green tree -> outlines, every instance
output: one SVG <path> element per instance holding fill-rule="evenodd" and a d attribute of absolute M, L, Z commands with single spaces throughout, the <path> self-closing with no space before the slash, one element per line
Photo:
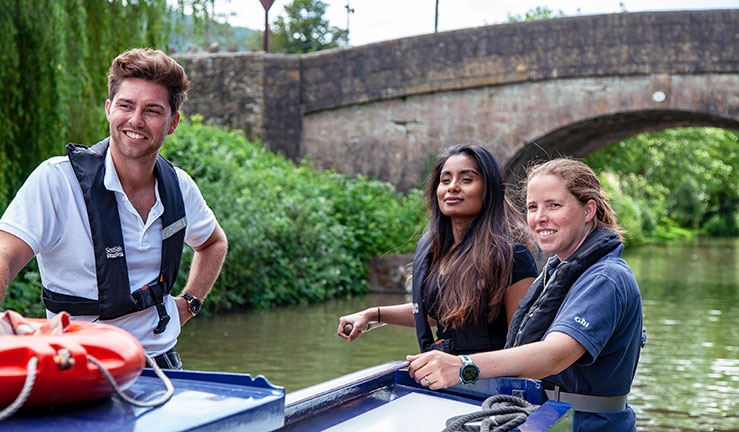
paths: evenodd
<path fill-rule="evenodd" d="M 123 50 L 134 47 L 151 47 L 164 49 L 169 31 L 168 8 L 166 0 L 15 0 L 5 3 L 0 18 L 0 176 L 0 212 L 4 211 L 8 203 L 33 169 L 43 160 L 53 155 L 62 155 L 67 142 L 91 144 L 108 134 L 103 108 L 107 93 L 107 73 L 111 60 Z M 36 301 L 30 309 L 19 308 L 37 316 L 42 309 L 38 297 L 40 282 L 36 263 L 34 259 L 15 279 L 2 306 L 12 308 L 26 304 L 29 298 Z M 213 0 L 189 0 L 193 2 L 208 2 Z"/>
<path fill-rule="evenodd" d="M 4 126 L 0 128 L 0 208 L 4 208 L 4 205 L 17 183 L 14 180 L 18 174 L 16 172 L 18 165 L 13 162 L 16 157 L 17 148 L 14 144 L 16 139 L 20 137 L 22 110 L 20 106 L 22 95 L 19 89 L 21 78 L 21 56 L 17 49 L 18 26 L 15 19 L 17 4 L 11 4 L 0 16 L 0 84 L 0 120 Z"/>
<path fill-rule="evenodd" d="M 271 28 L 270 51 L 297 54 L 317 51 L 325 49 L 341 47 L 346 45 L 347 32 L 337 27 L 329 25 L 328 20 L 324 18 L 327 3 L 319 0 L 294 0 L 291 4 L 285 5 L 285 14 L 279 16 Z"/>
<path fill-rule="evenodd" d="M 664 232 L 674 226 L 691 229 L 702 229 L 713 235 L 739 235 L 737 220 L 739 216 L 739 183 L 736 179 L 739 171 L 739 139 L 736 132 L 713 128 L 679 128 L 639 135 L 617 143 L 588 156 L 585 161 L 596 170 L 613 173 L 620 179 L 617 188 L 623 193 L 633 198 L 640 210 L 643 227 L 647 234 Z"/>
<path fill-rule="evenodd" d="M 214 0 L 179 0 L 176 11 L 171 12 L 172 29 L 169 40 L 170 48 L 180 51 L 188 50 L 192 46 L 198 47 L 205 50 L 213 43 L 217 43 L 223 47 L 235 46 L 239 49 L 245 49 L 249 47 L 250 35 L 256 31 L 243 27 L 233 27 L 227 23 L 227 15 L 216 13 Z"/>
<path fill-rule="evenodd" d="M 106 134 L 107 127 L 103 113 L 103 103 L 107 94 L 107 71 L 112 58 L 125 49 L 137 46 L 164 48 L 169 31 L 166 0 L 17 0 L 7 3 L 0 17 L 0 116 L 3 126 L 0 130 L 0 211 L 4 208 L 31 171 L 42 160 L 52 155 L 63 154 L 66 142 L 93 143 Z"/>
<path fill-rule="evenodd" d="M 519 15 L 513 15 L 509 13 L 507 16 L 508 18 L 508 22 L 516 22 L 531 21 L 545 19 L 564 17 L 565 15 L 562 10 L 557 10 L 555 11 L 545 6 L 538 6 L 534 9 L 529 9 L 523 16 Z"/>
<path fill-rule="evenodd" d="M 82 83 L 75 80 L 83 67 L 78 55 L 86 50 L 85 42 L 75 38 L 76 27 L 80 22 L 80 16 L 84 17 L 80 0 L 55 1 L 51 0 L 19 0 L 5 5 L 0 23 L 0 79 L 2 83 L 0 94 L 0 113 L 3 126 L 0 132 L 0 198 L 3 205 L 11 197 L 38 161 L 63 149 L 62 139 L 71 128 L 70 122 L 74 120 L 70 114 L 69 108 L 81 91 Z"/>

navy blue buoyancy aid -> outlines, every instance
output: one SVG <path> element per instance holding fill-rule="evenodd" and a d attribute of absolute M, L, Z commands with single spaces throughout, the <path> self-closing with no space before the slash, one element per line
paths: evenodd
<path fill-rule="evenodd" d="M 517 346 L 541 340 L 556 316 L 571 287 L 585 271 L 622 243 L 616 233 L 604 228 L 595 228 L 586 238 L 574 253 L 556 266 L 556 270 L 551 268 L 552 260 L 550 260 L 519 303 L 518 307 L 512 318 L 508 331 L 505 348 Z"/>
<path fill-rule="evenodd" d="M 162 218 L 162 251 L 159 278 L 131 293 L 122 232 L 115 193 L 105 188 L 103 180 L 105 173 L 105 157 L 109 142 L 107 138 L 92 146 L 82 146 L 69 143 L 66 148 L 69 159 L 82 190 L 87 210 L 94 250 L 98 291 L 97 300 L 53 292 L 43 287 L 43 298 L 46 309 L 56 313 L 66 311 L 73 315 L 99 316 L 101 320 L 112 319 L 155 306 L 160 320 L 155 333 L 163 332 L 169 320 L 163 300 L 170 292 L 178 275 L 187 223 L 183 198 L 176 172 L 172 164 L 161 156 L 156 157 L 155 172 L 160 198 L 164 207 Z"/>
<path fill-rule="evenodd" d="M 412 292 L 412 305 L 415 329 L 420 351 L 439 350 L 452 354 L 466 354 L 501 349 L 505 341 L 505 333 L 498 335 L 489 332 L 491 326 L 486 316 L 465 324 L 459 328 L 452 327 L 445 329 L 443 339 L 435 339 L 429 324 L 424 297 L 428 294 L 424 293 L 426 278 L 430 268 L 432 255 L 431 251 L 432 241 L 426 232 L 419 241 L 413 263 Z M 497 326 L 504 325 L 505 321 L 500 322 L 501 317 L 506 316 L 502 310 L 492 325 Z M 485 297 L 480 300 L 486 303 Z"/>
<path fill-rule="evenodd" d="M 431 350 L 435 341 L 432 331 L 428 322 L 427 314 L 424 307 L 423 294 L 424 280 L 430 267 L 431 259 L 431 247 L 432 243 L 427 232 L 421 238 L 418 242 L 412 268 L 412 308 L 415 328 L 419 346 L 422 353 Z"/>

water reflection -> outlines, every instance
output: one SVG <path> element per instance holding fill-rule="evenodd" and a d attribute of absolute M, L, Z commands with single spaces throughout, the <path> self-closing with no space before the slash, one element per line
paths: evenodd
<path fill-rule="evenodd" d="M 644 322 L 649 334 L 648 346 L 643 350 L 629 402 L 636 409 L 640 431 L 739 430 L 739 324 L 739 239 L 726 240 L 699 240 L 686 244 L 649 247 L 629 250 L 626 258 L 638 278 L 644 305 Z M 335 336 L 337 316 L 379 304 L 394 304 L 410 300 L 402 295 L 369 295 L 350 299 L 334 300 L 323 304 L 264 311 L 257 311 L 193 320 L 186 326 L 178 345 L 187 368 L 263 374 L 274 384 L 284 386 L 288 392 L 386 361 L 403 359 L 406 354 L 418 352 L 413 330 L 387 326 L 366 334 L 351 344 Z"/>
<path fill-rule="evenodd" d="M 414 329 L 386 326 L 363 335 L 356 342 L 348 343 L 336 335 L 338 316 L 368 307 L 411 301 L 403 295 L 369 295 L 350 299 L 336 299 L 322 304 L 263 311 L 252 311 L 241 314 L 233 314 L 207 319 L 192 320 L 185 328 L 178 345 L 186 367 L 192 369 L 237 372 L 265 375 L 273 384 L 284 386 L 288 392 L 387 361 L 404 359 L 406 354 L 418 352 Z"/>
<path fill-rule="evenodd" d="M 739 430 L 737 394 L 739 390 L 739 328 L 737 324 L 739 289 L 739 241 L 733 240 L 699 240 L 686 244 L 644 248 L 631 251 L 626 258 L 636 275 L 642 292 L 644 307 L 644 322 L 649 334 L 649 341 L 641 357 L 630 401 L 637 412 L 639 430 L 661 431 L 672 430 Z"/>

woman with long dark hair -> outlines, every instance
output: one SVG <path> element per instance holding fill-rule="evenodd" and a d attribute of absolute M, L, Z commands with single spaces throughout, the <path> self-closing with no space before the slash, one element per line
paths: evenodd
<path fill-rule="evenodd" d="M 459 145 L 450 148 L 439 156 L 426 184 L 427 208 L 429 215 L 429 227 L 417 244 L 412 273 L 413 303 L 374 307 L 340 318 L 337 334 L 350 342 L 355 340 L 371 321 L 404 326 L 415 326 L 421 352 L 435 349 L 454 354 L 465 354 L 503 348 L 509 322 L 521 299 L 538 272 L 529 249 L 531 239 L 522 216 L 507 200 L 505 178 L 499 163 L 487 149 L 474 145 Z M 436 337 L 432 333 L 431 326 L 437 326 Z"/>
<path fill-rule="evenodd" d="M 635 414 L 626 401 L 646 336 L 642 328 L 642 305 L 638 285 L 632 272 L 622 257 L 622 231 L 594 172 L 582 162 L 561 157 L 534 167 L 528 173 L 526 201 L 528 225 L 542 250 L 553 255 L 521 302 L 511 321 L 505 349 L 474 354 L 465 359 L 437 352 L 408 356 L 410 374 L 420 383 L 434 389 L 465 383 L 464 375 L 485 378 L 512 376 L 542 380 L 548 398 L 572 404 L 575 410 L 574 425 L 576 431 L 635 431 Z"/>

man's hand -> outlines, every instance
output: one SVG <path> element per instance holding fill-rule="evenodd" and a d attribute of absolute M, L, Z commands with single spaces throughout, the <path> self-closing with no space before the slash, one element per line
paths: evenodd
<path fill-rule="evenodd" d="M 174 299 L 177 306 L 180 323 L 181 326 L 185 324 L 189 319 L 193 317 L 192 312 L 191 314 L 189 304 L 185 298 L 181 296 L 175 296 Z"/>

